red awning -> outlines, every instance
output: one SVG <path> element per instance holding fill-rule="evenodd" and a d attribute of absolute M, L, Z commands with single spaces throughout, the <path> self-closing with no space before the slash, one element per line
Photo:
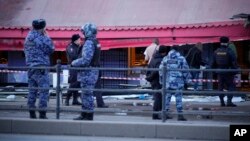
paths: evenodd
<path fill-rule="evenodd" d="M 28 32 L 33 19 L 42 18 L 46 19 L 47 23 L 47 27 L 49 34 L 52 38 L 58 51 L 63 51 L 70 40 L 71 34 L 80 33 L 79 28 L 85 23 L 91 21 L 98 25 L 98 36 L 104 50 L 115 48 L 140 47 L 149 45 L 155 37 L 159 38 L 161 44 L 169 45 L 194 44 L 198 42 L 208 43 L 211 42 L 217 42 L 220 36 L 229 36 L 232 41 L 243 40 L 249 40 L 250 37 L 249 28 L 244 28 L 244 21 L 234 21 L 229 19 L 235 14 L 244 13 L 250 14 L 250 0 L 221 0 L 217 1 L 185 0 L 115 0 L 100 0 L 96 1 L 90 0 L 74 0 L 74 3 L 70 0 L 31 0 L 27 1 L 13 0 L 8 0 L 4 1 L 0 1 L 0 50 L 22 50 L 24 39 Z"/>
<path fill-rule="evenodd" d="M 194 44 L 198 42 L 207 43 L 218 42 L 220 36 L 228 36 L 231 41 L 246 40 L 250 40 L 250 28 L 244 28 L 244 21 L 230 21 L 228 22 L 221 22 L 201 24 L 194 24 L 171 26 L 141 26 L 103 27 L 99 27 L 98 32 L 98 38 L 102 45 L 102 49 L 105 50 L 115 48 L 141 47 L 149 45 L 155 37 L 159 38 L 161 44 L 169 45 L 173 45 Z M 23 45 L 24 39 L 30 29 L 27 27 L 0 27 L 0 50 L 23 50 Z M 71 35 L 75 33 L 80 33 L 78 29 L 81 27 L 48 27 L 48 31 L 54 42 L 57 51 L 64 51 L 66 47 L 70 40 Z"/>

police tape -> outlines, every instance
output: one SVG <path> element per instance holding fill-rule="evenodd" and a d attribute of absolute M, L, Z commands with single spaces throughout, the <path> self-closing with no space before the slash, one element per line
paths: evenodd
<path fill-rule="evenodd" d="M 101 79 L 117 80 L 135 80 L 139 81 L 144 80 L 146 79 L 142 77 L 143 78 L 135 77 L 101 77 Z M 210 83 L 208 82 L 217 83 L 218 81 L 219 80 L 212 79 L 191 79 L 192 82 L 206 82 Z M 250 83 L 250 80 L 235 80 L 235 83 Z"/>
<path fill-rule="evenodd" d="M 28 71 L 24 71 L 10 70 L 0 70 L 0 73 L 26 73 Z"/>
<path fill-rule="evenodd" d="M 109 77 L 103 76 L 105 77 L 101 77 L 101 79 L 116 80 L 129 80 L 138 81 L 145 80 L 145 78 L 143 77 Z M 210 83 L 217 83 L 218 81 L 219 80 L 211 79 L 193 79 L 190 81 L 194 82 L 198 82 L 202 83 L 200 82 L 207 83 L 205 82 Z M 13 70 L 0 70 L 0 73 L 27 73 L 27 71 Z M 235 83 L 250 83 L 250 80 L 235 80 Z M 61 74 L 61 76 L 68 76 L 70 75 Z"/>

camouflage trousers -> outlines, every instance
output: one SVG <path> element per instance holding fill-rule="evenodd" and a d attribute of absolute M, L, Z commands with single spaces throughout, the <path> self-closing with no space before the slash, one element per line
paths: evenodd
<path fill-rule="evenodd" d="M 94 104 L 93 91 L 91 90 L 82 90 L 81 96 L 82 104 L 82 110 L 89 110 L 93 111 L 94 109 Z M 94 89 L 98 78 L 98 75 L 89 75 L 92 76 L 87 79 L 81 81 L 80 84 L 82 89 Z"/>
<path fill-rule="evenodd" d="M 28 86 L 34 88 L 49 88 L 50 84 L 49 83 L 49 74 L 47 70 L 33 69 L 29 70 L 28 71 Z M 43 109 L 47 108 L 47 104 L 49 96 L 49 89 L 40 89 L 42 90 L 34 89 L 29 89 L 28 100 L 27 104 L 29 108 L 36 108 L 36 104 L 35 106 L 37 96 L 39 96 L 39 109 Z"/>
<path fill-rule="evenodd" d="M 182 93 L 181 92 L 177 92 L 175 93 L 166 93 L 166 104 L 165 102 L 166 107 L 165 107 L 167 112 L 168 110 L 169 112 L 170 106 L 170 104 L 172 95 L 175 95 L 176 103 L 176 108 L 178 113 L 179 113 L 183 112 L 182 99 Z"/>

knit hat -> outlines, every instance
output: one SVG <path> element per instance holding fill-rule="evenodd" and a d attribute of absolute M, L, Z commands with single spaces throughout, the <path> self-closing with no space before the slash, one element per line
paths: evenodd
<path fill-rule="evenodd" d="M 229 38 L 225 36 L 221 37 L 220 38 L 220 42 L 223 43 L 228 43 L 229 42 Z"/>
<path fill-rule="evenodd" d="M 46 26 L 46 21 L 43 19 L 35 19 L 37 20 L 33 20 L 32 25 L 35 30 L 39 30 L 45 28 Z"/>
<path fill-rule="evenodd" d="M 79 39 L 80 37 L 80 35 L 78 34 L 73 34 L 71 38 L 72 43 Z"/>

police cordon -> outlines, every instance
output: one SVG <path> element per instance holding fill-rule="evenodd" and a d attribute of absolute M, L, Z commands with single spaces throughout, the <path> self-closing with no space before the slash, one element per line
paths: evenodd
<path fill-rule="evenodd" d="M 145 78 L 137 77 L 116 77 L 108 76 L 104 76 L 100 78 L 102 79 L 117 80 L 132 80 L 136 81 L 145 80 Z M 192 82 L 211 82 L 216 83 L 219 81 L 216 79 L 191 79 Z M 19 73 L 23 74 L 27 73 L 27 71 L 13 70 L 6 70 L 2 69 L 1 71 L 0 69 L 0 73 Z M 236 80 L 233 82 L 238 83 L 250 83 L 250 80 Z M 61 74 L 59 75 L 68 77 L 70 75 L 65 75 L 61 73 Z"/>

